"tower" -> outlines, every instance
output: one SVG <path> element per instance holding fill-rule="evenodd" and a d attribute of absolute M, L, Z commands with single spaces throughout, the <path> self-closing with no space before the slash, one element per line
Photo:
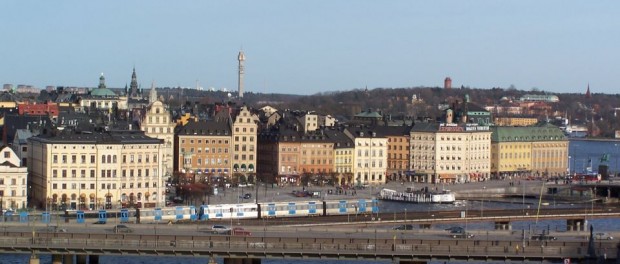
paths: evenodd
<path fill-rule="evenodd" d="M 156 90 L 154 81 L 153 80 L 149 96 L 149 103 L 153 104 L 152 103 L 158 100 L 157 96 L 157 92 Z"/>
<path fill-rule="evenodd" d="M 450 77 L 446 77 L 444 81 L 444 89 L 451 89 L 452 85 L 452 81 Z"/>
<path fill-rule="evenodd" d="M 134 66 L 131 78 L 130 89 L 130 97 L 136 97 L 138 92 L 138 86 L 136 72 Z"/>
<path fill-rule="evenodd" d="M 99 84 L 98 88 L 102 88 L 100 89 L 106 88 L 105 82 L 105 78 L 103 73 L 101 73 L 101 75 L 99 79 Z"/>
<path fill-rule="evenodd" d="M 245 56 L 242 50 L 241 50 L 238 55 L 238 94 L 239 98 L 242 98 L 243 96 L 243 88 L 244 66 Z"/>
<path fill-rule="evenodd" d="M 585 96 L 586 99 L 590 99 L 591 98 L 591 94 L 589 84 L 588 82 L 587 90 Z"/>

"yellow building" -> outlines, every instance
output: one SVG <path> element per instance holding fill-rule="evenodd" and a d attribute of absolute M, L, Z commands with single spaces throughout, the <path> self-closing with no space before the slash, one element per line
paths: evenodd
<path fill-rule="evenodd" d="M 534 125 L 538 122 L 538 118 L 526 117 L 495 117 L 494 120 L 494 124 L 498 126 L 530 126 Z"/>
<path fill-rule="evenodd" d="M 543 124 L 539 125 L 526 127 L 493 127 L 492 146 L 492 156 L 491 167 L 492 173 L 495 177 L 500 178 L 522 176 L 532 176 L 549 177 L 558 176 L 566 174 L 568 166 L 568 141 L 559 128 L 549 124 Z"/>

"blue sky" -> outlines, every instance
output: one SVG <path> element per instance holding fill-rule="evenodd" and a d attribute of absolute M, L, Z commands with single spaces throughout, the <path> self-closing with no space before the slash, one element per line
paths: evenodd
<path fill-rule="evenodd" d="M 0 2 L 0 33 L 3 42 L 0 48 L 0 83 L 29 84 L 42 88 L 48 85 L 97 86 L 100 72 L 105 74 L 108 87 L 123 87 L 130 82 L 131 72 L 135 65 L 142 88 L 150 85 L 195 87 L 197 82 L 205 88 L 237 90 L 237 53 L 242 48 L 246 56 L 245 90 L 264 93 L 312 94 L 321 92 L 381 87 L 392 88 L 423 86 L 442 86 L 445 77 L 450 76 L 454 85 L 484 88 L 513 86 L 523 90 L 537 89 L 553 92 L 584 92 L 589 82 L 593 93 L 618 93 L 617 85 L 620 69 L 620 1 L 485 1 L 341 0 L 203 1 L 32 1 L 11 0 Z"/>

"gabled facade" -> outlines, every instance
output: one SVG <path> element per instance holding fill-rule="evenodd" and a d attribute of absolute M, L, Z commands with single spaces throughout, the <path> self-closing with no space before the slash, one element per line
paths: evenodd
<path fill-rule="evenodd" d="M 20 159 L 12 149 L 7 146 L 0 147 L 0 210 L 10 209 L 15 210 L 31 206 L 28 204 L 27 181 L 28 174 L 27 167 L 20 166 Z"/>
<path fill-rule="evenodd" d="M 257 159 L 257 141 L 258 127 L 256 118 L 249 110 L 246 106 L 242 106 L 240 110 L 234 118 L 232 125 L 232 144 L 233 148 L 232 150 L 233 154 L 232 159 L 232 171 L 236 173 L 251 174 L 256 173 Z"/>
<path fill-rule="evenodd" d="M 163 157 L 164 175 L 167 178 L 173 174 L 174 153 L 174 133 L 176 124 L 172 119 L 167 106 L 157 99 L 147 107 L 146 112 L 141 122 L 140 129 L 145 132 L 145 135 L 153 138 L 162 139 L 164 143 L 162 151 L 164 155 Z"/>

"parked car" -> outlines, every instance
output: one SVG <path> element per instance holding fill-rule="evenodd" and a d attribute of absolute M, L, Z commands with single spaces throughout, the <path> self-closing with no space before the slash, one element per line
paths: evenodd
<path fill-rule="evenodd" d="M 106 224 L 106 221 L 104 220 L 99 220 L 95 222 L 93 223 L 95 224 Z"/>
<path fill-rule="evenodd" d="M 251 199 L 252 197 L 253 196 L 249 193 L 247 193 L 242 197 L 245 199 Z"/>
<path fill-rule="evenodd" d="M 554 236 L 552 236 L 545 234 L 539 234 L 531 237 L 532 240 L 539 241 L 546 241 L 555 240 L 558 239 Z"/>
<path fill-rule="evenodd" d="M 471 233 L 465 232 L 460 233 L 452 234 L 452 237 L 458 239 L 469 239 L 474 237 L 475 235 Z"/>
<path fill-rule="evenodd" d="M 125 225 L 121 224 L 114 226 L 113 230 L 114 230 L 115 233 L 130 233 L 134 231 L 129 227 Z"/>
<path fill-rule="evenodd" d="M 404 224 L 406 225 L 402 225 L 394 227 L 393 226 L 393 230 L 414 230 L 413 225 L 409 224 Z"/>
<path fill-rule="evenodd" d="M 67 231 L 67 229 L 65 228 L 58 228 L 60 227 L 53 225 L 51 225 L 46 227 L 42 230 L 41 231 L 49 233 L 66 233 Z"/>
<path fill-rule="evenodd" d="M 231 230 L 229 227 L 222 225 L 213 225 L 211 229 L 211 232 L 214 234 L 229 234 Z"/>
<path fill-rule="evenodd" d="M 252 235 L 250 231 L 243 229 L 245 228 L 239 227 L 235 227 L 232 229 L 232 233 L 233 235 L 242 236 L 250 236 Z"/>
<path fill-rule="evenodd" d="M 466 230 L 462 227 L 458 226 L 454 226 L 446 229 L 445 230 L 450 232 L 448 233 L 454 234 L 458 234 L 466 232 L 464 231 Z"/>
<path fill-rule="evenodd" d="M 614 239 L 613 236 L 612 236 L 608 233 L 600 232 L 595 234 L 595 238 L 599 240 L 612 240 Z"/>

